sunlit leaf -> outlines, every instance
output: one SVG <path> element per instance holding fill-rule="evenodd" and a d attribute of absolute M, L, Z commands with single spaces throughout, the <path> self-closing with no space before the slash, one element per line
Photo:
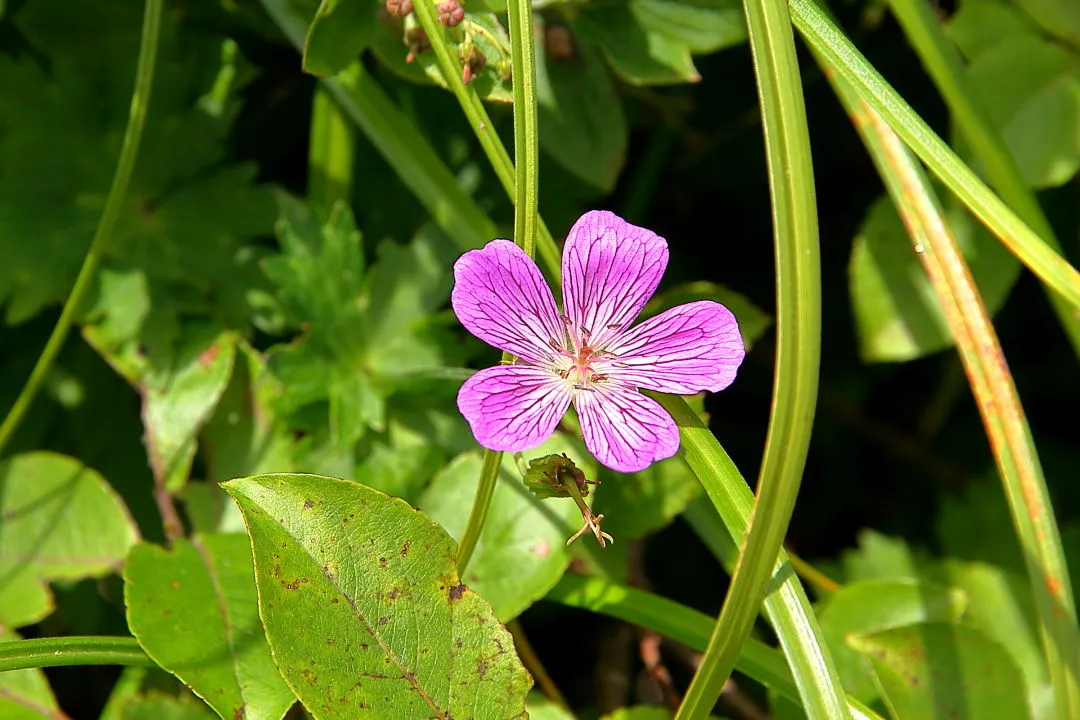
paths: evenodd
<path fill-rule="evenodd" d="M 849 284 L 862 358 L 868 362 L 894 362 L 915 359 L 952 346 L 954 341 L 939 303 L 906 230 L 889 199 L 883 196 L 871 208 L 855 240 L 849 268 Z M 990 312 L 994 313 L 1003 305 L 1020 272 L 1020 265 L 1014 256 L 967 213 L 954 206 L 945 212 L 945 217 L 970 266 L 972 274 Z"/>
<path fill-rule="evenodd" d="M 309 475 L 265 475 L 231 481 L 224 486 L 241 507 L 253 541 L 260 607 L 275 660 L 284 677 L 315 718 L 355 718 L 377 708 L 380 715 L 402 720 L 427 719 L 433 715 L 497 719 L 522 717 L 531 680 L 518 661 L 510 634 L 498 624 L 488 604 L 457 577 L 455 544 L 441 528 L 404 503 L 356 483 Z"/>
<path fill-rule="evenodd" d="M 504 622 L 512 619 L 541 597 L 560 579 L 572 559 L 565 542 L 582 524 L 581 514 L 570 498 L 538 499 L 524 486 L 521 471 L 510 454 L 504 454 L 497 485 L 484 526 L 463 580 L 490 602 L 497 617 Z M 481 455 L 474 451 L 459 456 L 437 475 L 419 499 L 418 505 L 453 537 L 460 538 L 466 525 L 480 475 Z M 546 455 L 565 453 L 575 460 L 588 477 L 595 477 L 596 465 L 577 442 L 562 434 L 557 434 L 537 448 L 523 453 L 525 461 Z M 596 542 L 589 537 L 577 542 Z"/>
<path fill-rule="evenodd" d="M 224 718 L 248 715 L 255 717 L 280 718 L 295 700 L 274 666 L 259 617 L 256 591 L 248 537 L 241 535 L 197 535 L 192 541 L 178 540 L 171 551 L 145 542 L 132 550 L 125 568 L 125 602 L 130 629 L 151 658 L 181 679 Z"/>
<path fill-rule="evenodd" d="M 924 622 L 957 622 L 964 613 L 968 600 L 964 592 L 943 586 L 911 580 L 865 580 L 847 584 L 828 597 L 819 613 L 822 632 L 831 651 L 846 692 L 865 702 L 873 702 L 878 696 L 870 668 L 864 657 L 846 645 L 845 639 L 850 634 L 867 634 Z"/>
<path fill-rule="evenodd" d="M 631 11 L 642 27 L 671 36 L 683 42 L 695 53 L 711 53 L 743 42 L 748 38 L 742 4 L 736 0 L 631 0 L 629 4 Z"/>
<path fill-rule="evenodd" d="M 614 71 L 629 83 L 640 85 L 658 85 L 697 82 L 700 78 L 693 63 L 690 47 L 683 41 L 640 23 L 627 5 L 586 5 L 572 26 L 577 33 L 595 43 L 603 52 Z"/>
<path fill-rule="evenodd" d="M 1020 673 L 1003 648 L 979 631 L 964 625 L 940 623 L 924 623 L 870 634 L 849 636 L 848 643 L 868 658 L 873 665 L 883 696 L 896 717 L 926 720 L 981 720 L 987 718 L 1023 718 L 1027 711 L 1023 683 Z"/>
<path fill-rule="evenodd" d="M 71 458 L 47 452 L 35 452 L 12 457 L 0 463 L 0 624 L 15 628 L 41 620 L 52 611 L 52 598 L 44 583 L 50 580 L 74 580 L 108 574 L 120 566 L 129 548 L 137 542 L 138 534 L 124 506 L 108 484 L 100 475 Z"/>

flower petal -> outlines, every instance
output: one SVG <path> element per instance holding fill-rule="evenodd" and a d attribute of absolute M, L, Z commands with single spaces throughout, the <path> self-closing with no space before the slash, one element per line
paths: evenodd
<path fill-rule="evenodd" d="M 454 267 L 455 282 L 451 299 L 453 308 L 460 321 L 472 334 L 497 348 L 534 362 L 546 361 L 555 355 L 549 340 L 564 338 L 565 331 L 551 291 L 534 261 L 512 242 L 500 239 L 489 242 L 484 248 L 467 252 L 458 259 Z"/>
<path fill-rule="evenodd" d="M 458 408 L 468 422 L 477 441 L 486 448 L 498 451 L 523 451 L 538 446 L 551 435 L 568 408 L 570 401 L 570 392 L 566 382 L 555 373 L 540 367 L 520 366 L 496 366 L 479 371 L 463 384 L 458 394 Z"/>
<path fill-rule="evenodd" d="M 672 308 L 641 323 L 609 345 L 609 351 L 617 356 L 608 372 L 611 377 L 635 387 L 677 394 L 692 394 L 705 390 L 717 392 L 731 384 L 745 355 L 744 344 L 734 315 L 724 306 L 712 301 L 697 301 Z"/>
<path fill-rule="evenodd" d="M 588 336 L 587 343 L 594 348 L 601 346 L 634 320 L 656 289 L 668 261 L 667 241 L 648 230 L 628 223 L 612 213 L 605 211 L 592 211 L 582 216 L 570 231 L 565 244 L 562 261 L 562 277 L 564 309 L 572 324 L 571 333 L 583 333 Z"/>
<path fill-rule="evenodd" d="M 579 391 L 574 398 L 584 440 L 591 453 L 604 465 L 619 472 L 634 472 L 644 469 L 654 462 L 673 456 L 679 448 L 678 430 L 672 418 L 655 401 L 620 383 L 604 383 L 594 386 L 592 391 Z"/>

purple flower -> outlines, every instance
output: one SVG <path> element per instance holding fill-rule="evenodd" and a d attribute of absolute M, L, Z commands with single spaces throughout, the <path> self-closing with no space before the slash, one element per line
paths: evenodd
<path fill-rule="evenodd" d="M 577 411 L 585 444 L 601 463 L 617 471 L 634 472 L 675 454 L 679 446 L 678 430 L 672 418 L 655 401 L 639 393 L 638 388 L 682 395 L 721 390 L 733 381 L 745 352 L 734 314 L 714 301 L 697 301 L 672 308 L 634 327 L 630 326 L 655 291 L 668 261 L 667 241 L 650 231 L 630 224 L 608 211 L 592 211 L 582 216 L 570 231 L 562 256 L 563 315 L 537 266 L 515 243 L 495 239 L 481 249 L 469 251 L 456 262 L 452 306 L 461 323 L 475 336 L 517 357 L 517 363 L 482 369 L 462 384 L 457 403 L 480 445 L 495 451 L 524 451 L 548 439 L 572 402 Z"/>

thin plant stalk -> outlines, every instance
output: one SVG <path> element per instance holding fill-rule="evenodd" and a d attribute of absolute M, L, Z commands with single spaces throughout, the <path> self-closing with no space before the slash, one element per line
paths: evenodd
<path fill-rule="evenodd" d="M 113 665 L 147 667 L 156 667 L 155 663 L 144 652 L 135 638 L 115 636 L 75 636 L 14 640 L 0 643 L 0 672 L 46 667 L 94 665 Z"/>
<path fill-rule="evenodd" d="M 712 638 L 676 716 L 676 720 L 704 720 L 712 710 L 748 638 L 771 579 L 795 505 L 808 450 L 816 402 L 820 356 L 820 273 L 816 207 L 808 128 L 793 34 L 784 0 L 748 0 L 744 2 L 761 103 L 772 200 L 777 274 L 777 355 L 773 401 L 753 518 Z M 845 717 L 847 712 L 842 689 L 837 685 L 806 708 L 809 718 Z"/>
<path fill-rule="evenodd" d="M 515 143 L 514 240 L 531 258 L 535 256 L 538 210 L 538 167 L 537 104 L 535 92 L 536 69 L 533 48 L 532 13 L 530 0 L 507 0 L 510 22 L 512 73 L 513 78 Z M 476 495 L 459 547 L 458 562 L 459 572 L 464 573 L 480 535 L 497 482 L 502 453 L 485 449 Z M 427 0 L 420 0 L 416 5 L 426 8 L 420 12 L 433 16 L 433 10 Z M 503 362 L 513 362 L 513 357 L 503 352 Z M 443 43 L 440 57 L 449 55 L 448 49 Z M 454 75 L 453 82 L 464 86 L 462 79 Z"/>
<path fill-rule="evenodd" d="M 969 269 L 943 217 L 928 179 L 903 143 L 874 110 L 859 101 L 843 81 L 833 81 L 866 144 L 902 218 L 956 340 L 958 350 L 988 436 L 1023 553 L 1039 619 L 1044 655 L 1054 690 L 1058 717 L 1074 718 L 1080 671 L 1080 637 L 1068 569 L 1037 451 L 999 341 Z"/>
<path fill-rule="evenodd" d="M 714 622 L 709 616 L 671 600 L 642 590 L 618 584 L 603 578 L 566 574 L 544 598 L 550 601 L 607 615 L 652 630 L 701 652 L 707 647 Z M 738 671 L 793 702 L 800 703 L 800 695 L 784 656 L 776 650 L 750 637 L 744 645 L 736 666 Z M 853 720 L 883 720 L 875 712 L 849 695 L 846 701 Z"/>
<path fill-rule="evenodd" d="M 985 170 L 989 183 L 1046 244 L 1058 254 L 1062 253 L 1061 245 L 1034 192 L 1027 186 L 1016 162 L 990 117 L 968 86 L 959 53 L 946 35 L 941 23 L 927 0 L 889 0 L 889 4 L 909 40 L 948 106 L 951 116 Z M 1062 297 L 1049 292 L 1049 298 L 1061 324 L 1076 353 L 1080 356 L 1080 317 Z"/>
<path fill-rule="evenodd" d="M 517 207 L 525 198 L 524 168 L 520 167 L 521 153 L 537 157 L 538 138 L 536 120 L 535 72 L 531 2 L 507 2 L 510 21 L 512 76 L 514 98 L 515 164 L 504 147 L 479 96 L 471 85 L 464 82 L 462 65 L 449 40 L 445 29 L 437 20 L 433 2 L 418 2 L 414 4 L 414 11 L 431 44 L 439 68 L 450 90 L 454 94 L 500 182 Z M 534 256 L 531 240 L 537 238 L 539 255 L 550 275 L 557 280 L 560 274 L 560 255 L 558 247 L 540 216 L 534 211 L 528 227 L 517 228 L 518 216 L 515 212 L 515 241 L 520 243 L 517 235 L 530 240 L 529 246 L 522 245 L 530 257 Z"/>
<path fill-rule="evenodd" d="M 59 318 L 27 381 L 9 412 L 0 426 L 0 455 L 30 408 L 59 353 L 88 292 L 122 209 L 138 155 L 153 86 L 163 7 L 163 0 L 145 0 L 140 47 L 128 120 L 117 165 L 103 211 L 90 246 Z"/>
<path fill-rule="evenodd" d="M 1061 257 L 979 178 L 878 73 L 836 26 L 814 0 L 789 0 L 789 7 L 794 24 L 828 70 L 840 76 L 860 99 L 880 115 L 882 119 L 975 216 L 1027 267 L 1047 286 L 1063 297 L 1074 311 L 1080 312 L 1080 273 Z"/>
<path fill-rule="evenodd" d="M 314 95 L 309 150 L 308 198 L 328 209 L 339 201 L 349 203 L 352 189 L 355 137 L 355 128 L 325 87 L 317 87 Z"/>

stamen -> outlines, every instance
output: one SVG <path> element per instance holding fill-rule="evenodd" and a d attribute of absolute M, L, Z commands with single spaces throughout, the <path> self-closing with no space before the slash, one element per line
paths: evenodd
<path fill-rule="evenodd" d="M 560 316 L 564 324 L 568 326 L 572 325 L 572 321 L 566 314 Z"/>
<path fill-rule="evenodd" d="M 582 390 L 591 392 L 595 392 L 595 389 L 587 386 L 574 384 L 574 389 L 577 390 Z"/>
<path fill-rule="evenodd" d="M 607 329 L 610 329 L 615 330 L 621 328 L 622 326 L 623 325 L 617 323 L 615 324 L 611 324 L 607 325 Z"/>

